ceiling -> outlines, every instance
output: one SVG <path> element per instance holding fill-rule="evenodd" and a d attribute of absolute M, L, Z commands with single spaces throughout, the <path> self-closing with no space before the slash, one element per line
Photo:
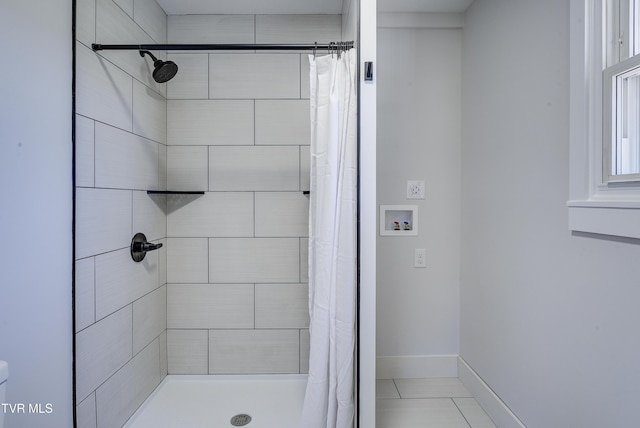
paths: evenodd
<path fill-rule="evenodd" d="M 181 14 L 340 14 L 342 10 L 342 0 L 228 0 L 157 0 L 160 5 L 168 15 Z"/>
<path fill-rule="evenodd" d="M 166 13 L 171 15 L 188 14 L 341 14 L 343 0 L 210 0 L 157 0 Z M 464 12 L 473 0 L 378 0 L 378 8 L 380 12 Z"/>

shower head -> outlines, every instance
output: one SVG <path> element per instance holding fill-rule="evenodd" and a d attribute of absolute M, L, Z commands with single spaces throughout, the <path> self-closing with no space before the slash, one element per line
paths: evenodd
<path fill-rule="evenodd" d="M 154 62 L 154 66 L 153 77 L 156 82 L 161 83 L 165 83 L 171 79 L 177 74 L 178 70 L 178 66 L 172 61 L 163 61 L 158 59 L 149 51 L 141 50 L 139 53 L 143 58 L 146 53 L 151 57 Z"/>

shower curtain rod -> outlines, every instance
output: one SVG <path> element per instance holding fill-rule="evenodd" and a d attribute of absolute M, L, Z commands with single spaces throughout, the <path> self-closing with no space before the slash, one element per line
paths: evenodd
<path fill-rule="evenodd" d="M 129 45 L 123 44 L 119 45 L 111 44 L 92 44 L 93 51 L 108 50 L 146 50 L 150 51 L 159 50 L 257 50 L 340 50 L 351 49 L 354 45 L 353 41 L 345 42 L 334 42 L 322 44 L 222 44 L 151 44 Z"/>

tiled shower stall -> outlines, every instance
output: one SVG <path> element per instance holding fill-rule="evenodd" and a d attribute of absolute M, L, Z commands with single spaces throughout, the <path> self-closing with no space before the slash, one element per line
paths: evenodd
<path fill-rule="evenodd" d="M 341 40 L 341 15 L 201 15 L 167 16 L 154 0 L 77 0 L 76 36 L 76 278 L 75 283 L 76 385 L 78 426 L 121 426 L 167 374 L 232 374 L 306 373 L 309 341 L 307 292 L 308 196 L 302 192 L 309 189 L 309 115 L 308 62 L 306 53 L 202 52 L 153 52 L 161 58 L 176 61 L 180 73 L 167 84 L 158 84 L 151 78 L 152 64 L 136 51 L 103 51 L 98 55 L 91 50 L 91 43 L 131 44 L 150 43 L 308 43 Z M 149 252 L 142 263 L 134 263 L 129 253 L 130 240 L 137 231 L 145 233 L 149 241 L 164 244 L 160 250 Z M 204 195 L 149 195 L 146 190 L 205 191 Z"/>

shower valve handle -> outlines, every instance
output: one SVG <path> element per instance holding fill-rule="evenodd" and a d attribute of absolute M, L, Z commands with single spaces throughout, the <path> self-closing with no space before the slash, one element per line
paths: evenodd
<path fill-rule="evenodd" d="M 139 242 L 134 244 L 134 251 L 143 251 L 147 252 L 155 250 L 160 248 L 164 245 L 161 243 L 155 244 L 147 242 Z"/>
<path fill-rule="evenodd" d="M 147 252 L 159 249 L 164 245 L 161 243 L 155 244 L 147 242 L 147 239 L 145 235 L 141 233 L 137 233 L 132 239 L 130 247 L 130 251 L 132 258 L 135 262 L 141 262 L 145 257 Z"/>

